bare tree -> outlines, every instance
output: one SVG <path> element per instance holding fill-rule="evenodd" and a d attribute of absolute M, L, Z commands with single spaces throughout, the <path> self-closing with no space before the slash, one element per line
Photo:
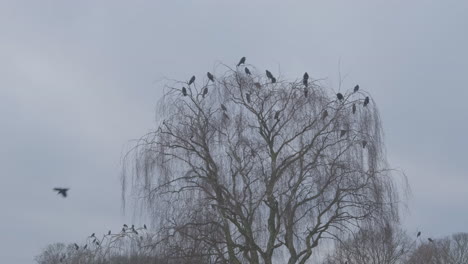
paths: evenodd
<path fill-rule="evenodd" d="M 284 263 L 306 263 L 322 239 L 334 238 L 337 233 L 354 229 L 361 221 L 383 216 L 397 216 L 397 192 L 387 166 L 382 137 L 381 123 L 376 105 L 370 101 L 367 92 L 341 91 L 340 96 L 321 86 L 317 80 L 308 80 L 306 87 L 301 80 L 291 82 L 267 79 L 251 70 L 250 75 L 238 68 L 234 70 L 228 68 L 223 75 L 214 77 L 214 82 L 188 83 L 179 82 L 171 86 L 160 103 L 160 127 L 143 137 L 127 155 L 122 179 L 123 197 L 129 188 L 141 206 L 149 211 L 160 231 L 153 246 L 169 257 L 182 257 L 194 254 L 206 258 L 206 263 L 273 263 L 275 258 Z"/>
<path fill-rule="evenodd" d="M 413 252 L 408 260 L 407 264 L 461 264 L 468 263 L 468 233 L 457 233 L 449 237 L 441 239 L 433 239 L 433 242 L 425 242 L 420 244 L 417 249 Z"/>
<path fill-rule="evenodd" d="M 415 244 L 407 235 L 407 234 L 394 223 L 386 221 L 381 224 L 371 224 L 364 227 L 354 234 L 352 234 L 344 241 L 336 240 L 337 245 L 333 253 L 328 257 L 324 263 L 329 264 L 335 263 L 338 264 L 356 264 L 360 263 L 373 264 L 395 264 L 404 263 Z"/>

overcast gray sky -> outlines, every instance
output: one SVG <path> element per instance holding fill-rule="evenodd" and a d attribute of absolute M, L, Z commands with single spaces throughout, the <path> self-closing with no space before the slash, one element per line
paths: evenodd
<path fill-rule="evenodd" d="M 143 224 L 130 213 L 123 214 L 121 210 L 119 177 L 121 153 L 130 139 L 138 138 L 154 126 L 156 102 L 162 94 L 162 78 L 186 80 L 193 74 L 201 75 L 214 70 L 220 62 L 234 65 L 243 56 L 260 69 L 268 69 L 289 79 L 300 77 L 306 70 L 313 78 L 326 78 L 331 88 L 338 89 L 339 72 L 348 75 L 342 88 L 351 88 L 357 83 L 372 94 L 380 109 L 386 137 L 387 152 L 391 166 L 405 172 L 413 192 L 403 221 L 410 232 L 422 230 L 425 235 L 437 237 L 468 230 L 468 161 L 466 153 L 468 146 L 468 110 L 467 99 L 468 41 L 468 1 L 369 0 L 365 1 L 218 1 L 0 1 L 0 195 L 2 238 L 0 242 L 1 263 L 27 264 L 48 244 L 55 242 L 84 242 L 86 235 L 119 229 L 124 222 Z M 50 190 L 56 186 L 71 186 L 69 198 L 63 200 Z"/>

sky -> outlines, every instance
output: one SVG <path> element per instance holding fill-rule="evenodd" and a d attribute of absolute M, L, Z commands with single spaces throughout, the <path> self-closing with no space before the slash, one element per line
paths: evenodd
<path fill-rule="evenodd" d="M 330 89 L 338 90 L 340 75 L 345 77 L 341 90 L 351 89 L 356 84 L 372 94 L 382 116 L 388 160 L 391 166 L 405 174 L 411 187 L 411 196 L 404 201 L 403 224 L 411 234 L 421 230 L 425 236 L 440 237 L 457 232 L 468 232 L 468 161 L 466 153 L 468 146 L 468 114 L 466 72 L 468 68 L 467 1 L 375 0 L 333 1 L 266 1 L 204 1 L 14 1 L 2 0 L 0 6 L 0 223 L 1 228 L 0 251 L 2 262 L 20 264 L 33 263 L 33 259 L 48 244 L 56 242 L 84 242 L 86 236 L 119 229 L 123 223 L 143 224 L 143 220 L 132 214 L 131 208 L 122 211 L 120 177 L 122 155 L 131 142 L 155 127 L 157 103 L 162 94 L 165 79 L 187 80 L 193 75 L 203 75 L 208 71 L 216 72 L 221 63 L 235 65 L 243 55 L 259 69 L 269 69 L 275 74 L 291 80 L 301 77 L 306 70 L 312 78 L 325 78 Z M 70 187 L 69 197 L 63 200 L 51 190 L 57 186 Z"/>

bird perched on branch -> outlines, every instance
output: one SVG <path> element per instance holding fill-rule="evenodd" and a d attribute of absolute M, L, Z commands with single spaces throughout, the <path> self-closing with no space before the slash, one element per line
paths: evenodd
<path fill-rule="evenodd" d="M 79 246 L 75 243 L 74 242 L 74 246 L 76 250 L 79 250 Z"/>
<path fill-rule="evenodd" d="M 206 86 L 203 91 L 203 97 L 205 97 L 206 96 L 208 92 L 208 88 Z"/>
<path fill-rule="evenodd" d="M 68 192 L 69 188 L 55 188 L 52 190 L 59 192 L 56 194 L 61 194 L 64 198 L 67 197 L 67 190 Z"/>
<path fill-rule="evenodd" d="M 111 235 L 111 230 L 109 230 L 108 233 L 108 235 Z"/>
<path fill-rule="evenodd" d="M 428 238 L 428 241 L 432 243 L 434 242 L 434 240 L 430 238 Z"/>
<path fill-rule="evenodd" d="M 210 81 L 214 82 L 214 76 L 209 72 L 207 72 L 207 76 Z"/>
<path fill-rule="evenodd" d="M 417 236 L 418 238 L 421 234 L 420 230 L 417 234 Z"/>
<path fill-rule="evenodd" d="M 188 85 L 189 85 L 193 84 L 196 78 L 195 76 L 192 76 L 190 80 L 189 81 Z"/>
<path fill-rule="evenodd" d="M 363 140 L 365 141 L 362 141 L 362 147 L 365 148 L 367 144 L 367 141 Z"/>
<path fill-rule="evenodd" d="M 238 66 L 242 65 L 240 64 L 245 64 L 246 58 L 247 57 L 242 57 L 237 65 Z"/>
<path fill-rule="evenodd" d="M 249 75 L 251 75 L 251 72 L 250 71 L 246 66 L 245 69 L 244 69 L 246 74 Z"/>
<path fill-rule="evenodd" d="M 182 92 L 183 96 L 187 96 L 187 89 L 184 87 L 182 87 Z"/>
<path fill-rule="evenodd" d="M 339 101 L 340 99 L 340 101 L 344 99 L 344 97 L 341 93 L 337 93 L 337 97 Z"/>
<path fill-rule="evenodd" d="M 348 131 L 344 130 L 341 130 L 340 135 L 340 137 L 343 137 L 346 133 Z"/>
<path fill-rule="evenodd" d="M 303 83 L 307 88 L 308 86 L 308 82 L 309 76 L 307 72 L 305 72 L 303 76 Z"/>
<path fill-rule="evenodd" d="M 274 118 L 275 119 L 279 121 L 280 111 L 276 111 Z"/>
<path fill-rule="evenodd" d="M 275 83 L 276 82 L 276 78 L 274 77 L 270 71 L 266 70 L 266 76 L 270 79 L 272 83 Z"/>
<path fill-rule="evenodd" d="M 147 227 L 145 223 L 143 226 L 146 231 Z"/>
<path fill-rule="evenodd" d="M 359 85 L 356 85 L 354 88 L 354 92 L 357 92 L 359 89 L 360 88 Z"/>
<path fill-rule="evenodd" d="M 370 100 L 368 96 L 367 96 L 364 101 L 364 102 L 363 106 L 367 106 L 369 104 Z"/>

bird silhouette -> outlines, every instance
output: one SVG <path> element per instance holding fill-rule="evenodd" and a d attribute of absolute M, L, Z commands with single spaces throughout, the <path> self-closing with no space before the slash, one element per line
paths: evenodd
<path fill-rule="evenodd" d="M 108 235 L 111 235 L 111 230 L 109 230 L 108 233 Z"/>
<path fill-rule="evenodd" d="M 339 101 L 340 99 L 340 101 L 344 99 L 344 97 L 341 93 L 337 93 L 337 95 L 336 95 L 338 99 Z"/>
<path fill-rule="evenodd" d="M 280 111 L 276 111 L 274 118 L 275 119 L 279 121 L 279 119 Z"/>
<path fill-rule="evenodd" d="M 430 238 L 428 238 L 428 241 L 432 243 L 434 242 L 434 240 Z"/>
<path fill-rule="evenodd" d="M 187 89 L 184 87 L 183 86 L 182 91 L 183 96 L 187 96 Z"/>
<path fill-rule="evenodd" d="M 246 93 L 246 99 L 248 103 L 251 103 L 251 98 L 249 93 Z"/>
<path fill-rule="evenodd" d="M 354 88 L 354 92 L 357 92 L 359 89 L 360 88 L 359 85 L 356 85 Z"/>
<path fill-rule="evenodd" d="M 340 137 L 343 137 L 346 133 L 348 131 L 344 130 L 341 130 L 340 135 Z"/>
<path fill-rule="evenodd" d="M 308 86 L 308 82 L 309 76 L 307 72 L 305 72 L 303 76 L 303 83 L 307 88 Z"/>
<path fill-rule="evenodd" d="M 145 223 L 143 226 L 146 231 L 147 227 Z"/>
<path fill-rule="evenodd" d="M 79 250 L 79 246 L 75 243 L 74 242 L 75 249 L 78 250 Z"/>
<path fill-rule="evenodd" d="M 128 228 L 127 224 L 124 224 L 123 226 L 124 228 Z"/>
<path fill-rule="evenodd" d="M 100 242 L 98 241 L 96 241 L 96 245 L 99 246 L 100 246 Z"/>
<path fill-rule="evenodd" d="M 223 104 L 221 104 L 221 108 L 223 111 L 227 111 L 227 109 L 225 105 Z"/>
<path fill-rule="evenodd" d="M 214 76 L 209 72 L 207 72 L 207 76 L 210 81 L 214 82 Z"/>
<path fill-rule="evenodd" d="M 363 140 L 365 141 L 362 141 L 362 147 L 365 148 L 367 144 L 367 141 Z"/>
<path fill-rule="evenodd" d="M 417 236 L 418 238 L 421 234 L 420 230 L 417 234 Z"/>
<path fill-rule="evenodd" d="M 271 80 L 275 79 L 274 78 L 274 77 L 270 71 L 266 70 L 266 74 L 267 78 L 269 78 Z"/>
<path fill-rule="evenodd" d="M 203 97 L 205 97 L 206 96 L 208 92 L 208 88 L 206 86 L 203 91 Z"/>
<path fill-rule="evenodd" d="M 193 84 L 196 78 L 195 76 L 192 76 L 190 80 L 189 81 L 188 85 L 189 85 Z"/>
<path fill-rule="evenodd" d="M 95 233 L 92 233 L 90 237 L 95 237 Z"/>
<path fill-rule="evenodd" d="M 237 65 L 237 66 L 241 66 L 240 65 L 245 63 L 246 59 L 246 57 L 242 57 Z"/>
<path fill-rule="evenodd" d="M 93 241 L 93 243 L 95 243 L 97 239 L 95 238 Z"/>
<path fill-rule="evenodd" d="M 370 100 L 368 96 L 367 96 L 364 101 L 364 102 L 363 106 L 367 106 L 369 104 Z"/>
<path fill-rule="evenodd" d="M 251 72 L 250 71 L 246 66 L 245 69 L 244 69 L 246 74 L 249 75 L 251 75 Z"/>
<path fill-rule="evenodd" d="M 326 110 L 325 109 L 322 115 L 322 120 L 324 120 L 328 115 L 328 111 Z"/>
<path fill-rule="evenodd" d="M 352 109 L 352 113 L 355 114 L 356 110 L 356 106 L 357 105 L 353 104 Z"/>
<path fill-rule="evenodd" d="M 254 84 L 256 88 L 260 89 L 261 88 L 261 84 L 257 82 L 254 83 Z"/>
<path fill-rule="evenodd" d="M 67 190 L 68 192 L 69 188 L 55 188 L 52 190 L 59 192 L 56 194 L 61 194 L 64 198 L 67 197 Z"/>

